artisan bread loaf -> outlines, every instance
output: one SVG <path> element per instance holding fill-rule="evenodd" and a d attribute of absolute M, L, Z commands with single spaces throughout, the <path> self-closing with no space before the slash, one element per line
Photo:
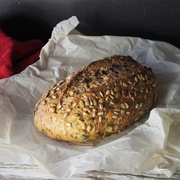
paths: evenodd
<path fill-rule="evenodd" d="M 34 124 L 38 130 L 53 139 L 74 142 L 84 142 L 101 138 L 118 133 L 136 121 L 145 113 L 150 109 L 157 98 L 158 92 L 158 85 L 155 76 L 150 68 L 144 67 L 128 56 L 115 56 L 95 61 L 86 66 L 79 71 L 74 73 L 65 79 L 51 87 L 49 91 L 45 94 L 44 94 L 35 107 L 34 118 Z"/>

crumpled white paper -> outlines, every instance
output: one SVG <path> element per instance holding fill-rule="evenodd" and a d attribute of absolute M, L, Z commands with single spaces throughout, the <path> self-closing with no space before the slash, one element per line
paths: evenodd
<path fill-rule="evenodd" d="M 79 23 L 76 17 L 72 17 L 69 19 L 61 22 L 53 29 L 52 36 L 49 41 L 43 48 L 41 52 L 39 61 L 27 68 L 21 73 L 0 81 L 0 162 L 16 163 L 20 164 L 36 163 L 47 173 L 60 177 L 71 177 L 75 174 L 91 170 L 103 170 L 112 172 L 131 173 L 139 173 L 164 174 L 169 177 L 175 172 L 180 169 L 180 143 L 179 139 L 180 135 L 180 49 L 177 48 L 167 43 L 131 37 L 103 36 L 87 36 L 70 33 Z M 78 70 L 92 61 L 113 55 L 120 55 L 130 55 L 141 64 L 151 68 L 157 77 L 159 85 L 159 98 L 153 109 L 140 120 L 125 130 L 116 135 L 97 141 L 94 146 L 74 144 L 54 141 L 37 131 L 33 124 L 33 116 L 34 106 L 41 97 L 53 84 L 66 77 L 73 72 Z"/>

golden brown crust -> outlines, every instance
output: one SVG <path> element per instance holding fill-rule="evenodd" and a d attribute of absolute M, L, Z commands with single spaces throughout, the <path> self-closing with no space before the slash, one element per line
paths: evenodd
<path fill-rule="evenodd" d="M 34 123 L 38 130 L 50 137 L 57 140 L 62 140 L 72 142 L 84 142 L 96 139 L 103 138 L 112 134 L 115 134 L 124 129 L 140 118 L 152 105 L 157 100 L 158 89 L 157 82 L 153 73 L 150 68 L 144 67 L 128 56 L 115 56 L 92 62 L 92 63 L 50 88 L 49 93 L 44 94 L 35 107 L 34 119 Z"/>

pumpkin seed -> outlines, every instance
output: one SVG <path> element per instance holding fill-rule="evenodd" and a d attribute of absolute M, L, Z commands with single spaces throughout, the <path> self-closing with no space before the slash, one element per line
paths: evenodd
<path fill-rule="evenodd" d="M 120 91 L 120 87 L 118 86 L 117 85 L 114 89 L 115 92 L 119 92 Z"/>
<path fill-rule="evenodd" d="M 106 129 L 106 131 L 110 133 L 110 131 L 111 133 L 113 128 L 110 126 L 109 125 Z"/>
<path fill-rule="evenodd" d="M 88 119 L 86 122 L 87 125 L 89 125 L 95 121 L 92 119 Z"/>
<path fill-rule="evenodd" d="M 89 124 L 86 129 L 88 133 L 89 132 L 90 132 L 92 128 L 91 124 L 90 126 Z"/>
<path fill-rule="evenodd" d="M 88 137 L 89 136 L 82 135 L 81 138 L 82 140 L 86 140 Z"/>

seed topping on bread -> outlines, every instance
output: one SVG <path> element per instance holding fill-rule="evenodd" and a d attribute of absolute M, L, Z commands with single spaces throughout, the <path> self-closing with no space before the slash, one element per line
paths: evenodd
<path fill-rule="evenodd" d="M 78 71 L 51 87 L 47 93 L 43 95 L 41 99 L 36 106 L 34 116 L 37 129 L 53 139 L 77 142 L 83 142 L 96 139 L 103 138 L 112 134 L 118 133 L 137 120 L 152 107 L 153 103 L 156 101 L 158 93 L 158 85 L 155 76 L 150 68 L 144 67 L 129 56 L 113 56 L 107 58 L 95 61 L 84 67 L 79 71 Z"/>

